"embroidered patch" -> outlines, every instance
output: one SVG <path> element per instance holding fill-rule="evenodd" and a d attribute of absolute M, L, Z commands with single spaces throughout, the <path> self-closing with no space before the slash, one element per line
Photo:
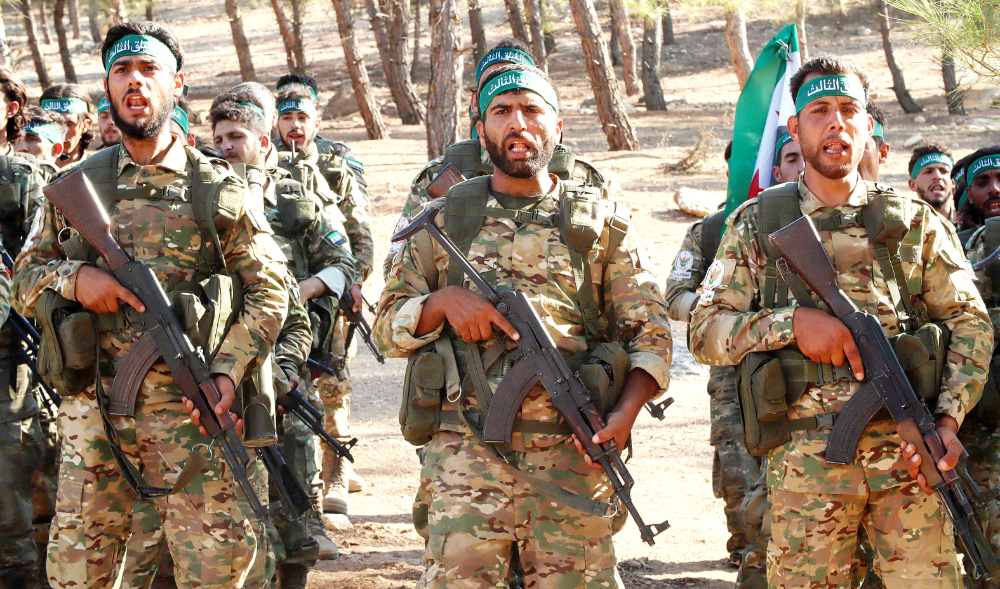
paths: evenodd
<path fill-rule="evenodd" d="M 394 235 L 409 225 L 409 219 L 404 215 L 401 216 L 393 230 Z M 394 256 L 401 249 L 403 244 L 403 240 L 391 242 L 389 253 L 390 256 Z"/>
<path fill-rule="evenodd" d="M 725 274 L 725 266 L 722 260 L 715 260 L 707 270 L 702 286 L 706 293 L 714 290 L 722 285 Z"/>
<path fill-rule="evenodd" d="M 352 168 L 363 174 L 364 170 L 363 164 L 359 161 L 349 156 L 346 160 L 347 164 Z"/>
<path fill-rule="evenodd" d="M 690 279 L 692 274 L 691 270 L 694 264 L 694 256 L 692 252 L 684 250 L 678 253 L 676 258 L 674 268 L 671 274 L 671 278 L 675 280 L 685 280 Z"/>
<path fill-rule="evenodd" d="M 347 241 L 346 237 L 336 230 L 333 230 L 324 237 L 336 247 L 339 247 L 345 244 Z"/>

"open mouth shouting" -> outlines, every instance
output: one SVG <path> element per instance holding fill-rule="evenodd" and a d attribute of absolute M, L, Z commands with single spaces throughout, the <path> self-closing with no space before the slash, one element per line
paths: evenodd
<path fill-rule="evenodd" d="M 152 114 L 151 111 L 148 99 L 139 92 L 134 90 L 133 92 L 127 93 L 124 98 L 124 110 L 129 114 L 136 116 L 148 115 Z"/>
<path fill-rule="evenodd" d="M 825 141 L 822 145 L 822 153 L 828 157 L 837 159 L 844 158 L 850 158 L 851 144 L 843 139 L 838 138 Z"/>
<path fill-rule="evenodd" d="M 505 147 L 509 158 L 513 160 L 526 160 L 531 158 L 537 151 L 533 142 L 519 135 L 507 139 Z"/>
<path fill-rule="evenodd" d="M 991 198 L 987 200 L 983 207 L 987 217 L 993 217 L 1000 216 L 1000 198 Z"/>

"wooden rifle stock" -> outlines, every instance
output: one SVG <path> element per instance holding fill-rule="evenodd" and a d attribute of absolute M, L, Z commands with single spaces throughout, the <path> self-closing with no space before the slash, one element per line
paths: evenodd
<path fill-rule="evenodd" d="M 91 183 L 79 167 L 43 188 L 44 196 L 57 207 L 62 215 L 72 227 L 82 235 L 86 241 L 92 245 L 113 270 L 129 262 L 129 259 L 112 237 L 110 220 Z"/>
<path fill-rule="evenodd" d="M 446 196 L 451 187 L 457 184 L 466 180 L 466 179 L 453 164 L 449 164 L 444 167 L 425 189 L 425 191 L 430 197 L 435 199 Z"/>

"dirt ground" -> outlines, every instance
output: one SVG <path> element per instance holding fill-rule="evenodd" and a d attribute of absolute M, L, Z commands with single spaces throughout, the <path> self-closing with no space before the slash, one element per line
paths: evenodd
<path fill-rule="evenodd" d="M 728 60 L 721 10 L 672 6 L 677 44 L 664 48 L 662 77 L 669 104 L 668 112 L 646 112 L 635 97 L 626 98 L 643 148 L 636 152 L 609 152 L 596 114 L 580 105 L 591 93 L 572 19 L 565 4 L 554 1 L 557 48 L 548 65 L 564 106 L 565 140 L 579 154 L 616 173 L 623 187 L 623 201 L 629 206 L 660 277 L 664 281 L 686 227 L 696 219 L 677 209 L 672 194 L 684 185 L 708 191 L 721 200 L 726 192 L 722 150 L 729 139 L 739 87 Z M 683 587 L 720 588 L 732 585 L 736 572 L 726 562 L 726 531 L 721 502 L 712 496 L 706 368 L 696 364 L 685 346 L 685 326 L 674 324 L 675 356 L 670 393 L 676 400 L 662 423 L 643 413 L 636 425 L 637 454 L 629 466 L 637 482 L 632 495 L 648 522 L 669 520 L 672 527 L 651 548 L 642 542 L 632 522 L 615 539 L 621 570 L 629 587 Z M 350 366 L 354 380 L 352 429 L 360 441 L 355 450 L 356 468 L 368 483 L 364 491 L 351 495 L 353 530 L 334 536 L 343 554 L 339 560 L 320 563 L 309 579 L 314 589 L 382 589 L 412 587 L 420 575 L 423 542 L 412 530 L 410 513 L 419 467 L 413 448 L 398 435 L 397 414 L 404 363 L 396 359 L 379 366 L 365 348 L 360 350 Z M 947 116 L 937 53 L 903 40 L 912 33 L 905 25 L 896 27 L 896 55 L 905 72 L 907 85 L 928 109 L 919 116 L 903 114 L 894 98 L 876 23 L 866 7 L 853 6 L 845 16 L 835 16 L 816 6 L 809 20 L 810 54 L 843 53 L 862 64 L 872 77 L 873 96 L 889 113 L 886 135 L 893 148 L 881 181 L 906 191 L 908 151 L 902 143 L 917 134 L 944 142 L 960 157 L 981 146 L 998 142 L 996 115 L 988 100 L 976 96 L 967 101 L 970 117 Z M 365 165 L 372 201 L 372 221 L 378 263 L 383 259 L 410 181 L 427 160 L 424 127 L 402 126 L 394 111 L 365 15 L 357 15 L 358 38 L 380 101 L 385 101 L 390 140 L 368 141 L 359 118 L 324 122 L 322 134 L 348 142 Z M 216 94 L 241 81 L 222 0 L 173 0 L 168 7 L 157 2 L 157 14 L 178 32 L 186 49 L 188 82 L 196 109 L 204 113 Z M 306 48 L 324 100 L 331 96 L 331 85 L 348 79 L 330 3 L 312 2 L 307 5 Z M 243 17 L 259 81 L 271 85 L 285 69 L 284 53 L 269 6 L 258 2 L 263 7 L 244 9 Z M 749 45 L 753 55 L 786 23 L 787 11 L 748 15 Z M 689 175 L 670 175 L 661 166 L 682 159 L 704 129 L 715 137 L 701 166 Z M 100 89 L 101 69 L 95 54 L 77 42 L 76 68 L 87 88 Z M 502 1 L 483 1 L 489 41 L 509 34 Z M 424 22 L 417 87 L 426 92 L 428 40 Z M 17 68 L 29 86 L 37 84 L 28 57 L 21 49 Z M 368 300 L 376 300 L 383 284 L 379 270 L 364 285 Z M 51 74 L 62 81 L 55 44 L 44 47 Z M 8 17 L 8 31 L 16 48 L 23 47 L 23 30 Z M 472 81 L 471 53 L 466 52 L 466 83 Z M 208 139 L 210 128 L 195 124 L 194 131 Z M 37 97 L 37 85 L 28 92 Z"/>

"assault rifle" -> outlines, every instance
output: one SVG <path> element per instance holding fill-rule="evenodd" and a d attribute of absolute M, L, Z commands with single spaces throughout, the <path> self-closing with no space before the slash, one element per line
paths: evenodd
<path fill-rule="evenodd" d="M 128 309 L 127 317 L 132 325 L 151 341 L 169 368 L 176 384 L 200 412 L 202 425 L 220 450 L 238 486 L 246 497 L 256 518 L 266 520 L 268 511 L 255 494 L 247 473 L 250 458 L 229 412 L 217 415 L 214 409 L 221 399 L 221 395 L 212 378 L 211 372 L 200 350 L 194 347 L 174 314 L 164 291 L 152 270 L 142 263 L 131 259 L 112 237 L 110 231 L 110 220 L 92 185 L 81 169 L 77 168 L 43 189 L 46 198 L 53 203 L 62 215 L 106 261 L 115 278 L 144 304 L 146 310 L 141 313 L 134 309 Z M 166 490 L 156 489 L 151 491 L 161 495 Z"/>
<path fill-rule="evenodd" d="M 43 401 L 54 416 L 62 401 L 61 396 L 48 385 L 42 377 L 36 364 L 41 338 L 31 322 L 11 308 L 9 312 L 8 319 L 16 335 L 28 349 L 27 351 L 21 346 L 16 347 L 21 360 L 28 366 L 43 390 Z M 13 261 L 5 250 L 0 246 L 0 254 L 9 274 L 13 274 Z"/>
<path fill-rule="evenodd" d="M 319 436 L 323 442 L 339 455 L 353 463 L 354 459 L 350 451 L 359 440 L 355 437 L 346 444 L 341 444 L 322 427 L 322 414 L 312 405 L 298 388 L 294 388 L 277 399 L 276 403 L 287 411 L 293 414 L 309 427 L 315 435 Z"/>
<path fill-rule="evenodd" d="M 385 364 L 385 358 L 379 351 L 372 338 L 371 328 L 363 315 L 363 309 L 357 312 L 353 311 L 354 302 L 349 290 L 345 290 L 338 302 L 338 307 L 349 325 L 345 338 L 345 350 L 350 347 L 355 332 L 360 333 L 362 340 L 372 353 L 380 364 Z M 307 366 L 312 369 L 341 378 L 344 365 L 344 358 L 334 364 L 334 357 L 331 352 L 322 360 L 317 360 L 313 358 L 307 358 Z M 362 296 L 362 303 L 374 314 L 376 309 Z"/>
<path fill-rule="evenodd" d="M 312 500 L 305 491 L 288 466 L 276 445 L 267 446 L 254 448 L 255 453 L 263 463 L 281 498 L 281 505 L 286 509 L 289 516 L 295 520 L 299 519 L 309 511 L 312 505 Z"/>
<path fill-rule="evenodd" d="M 975 578 L 992 578 L 1000 574 L 1000 565 L 983 533 L 981 525 L 966 493 L 981 494 L 981 489 L 970 487 L 958 468 L 945 471 L 938 470 L 937 463 L 947 452 L 937 431 L 934 418 L 912 388 L 877 317 L 860 310 L 836 283 L 837 276 L 810 218 L 805 216 L 769 236 L 769 240 L 799 278 L 814 291 L 850 331 L 860 353 L 866 377 L 835 420 L 825 453 L 827 462 L 838 464 L 853 464 L 859 438 L 868 423 L 883 406 L 892 418 L 903 441 L 913 444 L 922 460 L 920 470 L 929 485 L 935 489 L 953 525 L 964 552 L 973 563 Z"/>
<path fill-rule="evenodd" d="M 602 466 L 610 481 L 615 495 L 627 509 L 639 527 L 642 540 L 653 546 L 654 537 L 669 527 L 669 523 L 645 525 L 629 494 L 634 482 L 623 461 L 613 439 L 598 445 L 592 441 L 595 432 L 604 429 L 605 423 L 587 388 L 566 362 L 528 299 L 523 293 L 512 290 L 497 291 L 480 275 L 452 241 L 444 235 L 434 221 L 439 209 L 429 208 L 391 238 L 394 242 L 404 240 L 422 230 L 427 230 L 502 315 L 510 322 L 521 337 L 516 341 L 517 349 L 510 355 L 516 362 L 493 396 L 485 421 L 484 440 L 489 443 L 511 443 L 514 420 L 526 396 L 537 384 L 543 386 L 549 394 L 553 405 L 560 413 L 593 462 Z"/>

